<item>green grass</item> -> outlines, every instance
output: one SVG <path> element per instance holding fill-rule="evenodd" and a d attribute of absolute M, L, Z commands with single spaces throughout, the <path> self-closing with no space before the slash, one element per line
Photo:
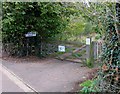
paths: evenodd
<path fill-rule="evenodd" d="M 84 53 L 85 55 L 85 52 L 87 51 L 83 50 L 82 51 L 75 53 L 72 54 L 73 57 L 78 58 L 82 56 Z"/>
<path fill-rule="evenodd" d="M 85 87 L 90 87 L 92 83 L 92 80 L 88 80 L 80 84 L 80 86 Z"/>
<path fill-rule="evenodd" d="M 78 58 L 82 56 L 82 54 L 80 53 L 73 53 L 72 56 Z"/>

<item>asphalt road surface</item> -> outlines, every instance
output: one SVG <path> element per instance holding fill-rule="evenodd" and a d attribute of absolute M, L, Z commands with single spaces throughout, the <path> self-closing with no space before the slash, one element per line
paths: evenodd
<path fill-rule="evenodd" d="M 2 86 L 1 85 L 2 91 L 3 92 L 24 92 L 19 86 L 14 83 L 16 82 L 13 82 L 9 77 L 8 79 L 8 75 L 7 77 L 3 72 L 0 71 L 0 73 L 2 77 L 0 77 L 0 83 Z"/>
<path fill-rule="evenodd" d="M 27 84 L 20 78 L 11 71 L 4 66 L 0 65 L 0 86 L 1 84 L 0 88 L 0 92 L 36 92 L 31 88 L 33 87 L 31 87 Z"/>
<path fill-rule="evenodd" d="M 47 59 L 43 60 L 39 59 L 38 61 L 33 60 L 32 62 L 31 60 L 25 61 L 10 60 L 6 59 L 8 60 L 3 60 L 2 63 L 3 65 L 13 72 L 18 76 L 24 80 L 22 81 L 24 81 L 37 91 L 40 92 L 69 92 L 73 90 L 77 82 L 82 81 L 88 78 L 91 72 L 92 74 L 92 69 L 90 69 L 86 67 L 80 67 L 83 65 L 79 63 L 75 63 L 64 61 L 62 61 L 54 59 Z M 21 87 L 24 91 L 30 91 L 29 89 L 25 89 L 28 87 L 23 88 L 23 86 L 21 84 L 17 83 L 17 85 Z M 17 82 L 19 81 L 14 81 Z"/>

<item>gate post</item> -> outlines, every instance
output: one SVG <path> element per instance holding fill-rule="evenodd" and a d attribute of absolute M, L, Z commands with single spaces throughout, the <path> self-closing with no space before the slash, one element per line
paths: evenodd
<path fill-rule="evenodd" d="M 91 38 L 86 38 L 86 59 L 89 59 L 90 55 L 90 50 Z"/>
<path fill-rule="evenodd" d="M 93 43 L 91 38 L 86 38 L 86 60 L 88 67 L 93 67 L 94 59 L 94 43 Z"/>

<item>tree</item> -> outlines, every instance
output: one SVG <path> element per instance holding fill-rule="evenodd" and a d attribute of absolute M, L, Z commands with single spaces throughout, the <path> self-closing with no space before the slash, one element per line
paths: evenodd
<path fill-rule="evenodd" d="M 26 43 L 28 39 L 28 38 L 25 37 L 25 34 L 29 32 L 37 32 L 37 37 L 29 38 L 30 40 L 28 41 L 33 41 L 34 44 L 30 44 L 38 46 L 37 44 L 40 44 L 41 41 L 47 41 L 51 39 L 53 40 L 57 34 L 61 33 L 65 28 L 67 24 L 69 21 L 69 16 L 75 13 L 75 12 L 72 6 L 66 6 L 65 3 L 53 2 L 4 2 L 3 5 L 3 29 L 2 27 L 3 35 L 3 43 L 12 43 L 12 54 L 18 54 L 22 52 L 26 52 L 23 50 L 27 47 Z"/>

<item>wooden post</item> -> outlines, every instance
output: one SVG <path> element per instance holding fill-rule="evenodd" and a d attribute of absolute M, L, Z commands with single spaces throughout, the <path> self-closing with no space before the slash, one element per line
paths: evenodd
<path fill-rule="evenodd" d="M 93 47 L 94 45 L 93 49 L 94 55 L 94 59 L 97 59 L 98 55 L 98 43 L 94 41 L 93 42 Z"/>
<path fill-rule="evenodd" d="M 98 60 L 99 52 L 99 43 L 97 41 L 96 46 L 96 52 L 97 58 Z"/>
<path fill-rule="evenodd" d="M 94 44 L 91 39 L 92 38 L 86 38 L 86 60 L 88 67 L 93 67 L 94 59 Z"/>
<path fill-rule="evenodd" d="M 90 55 L 90 50 L 91 38 L 86 38 L 86 59 L 89 59 Z"/>

